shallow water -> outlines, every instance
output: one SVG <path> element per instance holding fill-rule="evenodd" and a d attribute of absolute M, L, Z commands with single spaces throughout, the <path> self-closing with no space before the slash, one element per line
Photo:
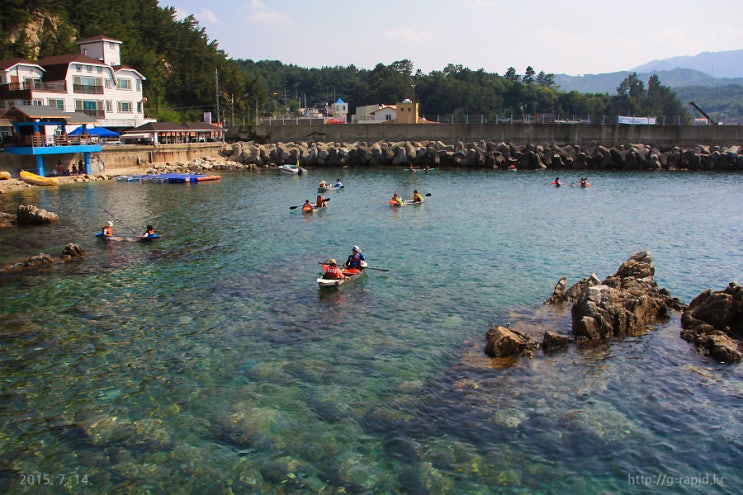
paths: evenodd
<path fill-rule="evenodd" d="M 589 188 L 549 186 L 553 177 L 540 172 L 436 171 L 428 174 L 386 169 L 339 169 L 297 177 L 277 172 L 224 173 L 222 181 L 189 185 L 112 182 L 25 191 L 0 196 L 0 210 L 13 212 L 19 203 L 34 204 L 59 214 L 62 221 L 50 226 L 6 229 L 0 233 L 0 259 L 6 264 L 43 251 L 57 257 L 68 242 L 80 244 L 88 254 L 81 260 L 0 278 L 0 493 L 233 493 L 739 493 L 743 448 L 741 367 L 710 362 L 679 338 L 678 317 L 644 335 L 504 366 L 482 354 L 486 330 L 496 322 L 568 332 L 569 312 L 542 307 L 560 276 L 572 283 L 594 272 L 602 279 L 638 250 L 653 252 L 658 284 L 686 303 L 707 287 L 718 290 L 743 277 L 743 202 L 739 193 L 740 175 L 689 173 L 596 173 Z M 364 249 L 371 271 L 336 291 L 319 292 L 315 283 L 320 261 L 330 256 L 344 260 L 355 243 Z M 92 235 L 109 217 L 104 209 L 116 215 L 115 232 L 126 235 L 152 222 L 164 237 L 155 244 L 97 242 Z M 309 216 L 288 208 L 314 198 L 317 182 L 341 177 L 346 188 L 327 194 L 330 207 Z M 410 198 L 414 189 L 431 194 L 423 205 L 392 209 L 386 203 L 394 191 Z"/>

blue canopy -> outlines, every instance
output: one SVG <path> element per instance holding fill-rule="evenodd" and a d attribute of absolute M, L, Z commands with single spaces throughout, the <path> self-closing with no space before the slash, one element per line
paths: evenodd
<path fill-rule="evenodd" d="M 87 128 L 86 130 L 89 136 L 108 137 L 117 137 L 121 134 L 102 127 L 93 127 L 91 128 Z M 84 127 L 80 126 L 68 134 L 71 135 L 81 135 L 83 132 L 83 128 Z"/>

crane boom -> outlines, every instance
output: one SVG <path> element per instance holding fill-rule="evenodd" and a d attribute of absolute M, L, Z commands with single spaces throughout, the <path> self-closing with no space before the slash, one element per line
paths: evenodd
<path fill-rule="evenodd" d="M 697 105 L 694 101 L 690 101 L 689 104 L 690 105 L 702 114 L 708 121 L 711 125 L 717 125 L 717 122 L 715 121 Z"/>

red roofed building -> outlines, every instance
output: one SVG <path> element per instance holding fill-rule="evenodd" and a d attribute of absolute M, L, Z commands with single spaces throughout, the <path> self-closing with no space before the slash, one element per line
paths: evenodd
<path fill-rule="evenodd" d="M 81 53 L 46 57 L 34 62 L 21 59 L 0 62 L 0 113 L 13 106 L 31 106 L 52 107 L 65 112 L 81 112 L 95 119 L 96 125 L 111 128 L 125 128 L 136 127 L 154 120 L 145 118 L 142 84 L 147 79 L 135 69 L 120 64 L 120 41 L 100 36 L 78 41 Z"/>

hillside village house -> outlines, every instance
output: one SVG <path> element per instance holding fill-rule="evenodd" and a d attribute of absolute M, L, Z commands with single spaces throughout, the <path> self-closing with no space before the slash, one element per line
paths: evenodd
<path fill-rule="evenodd" d="M 65 112 L 80 112 L 94 118 L 97 126 L 116 129 L 136 127 L 155 120 L 145 117 L 142 85 L 146 78 L 133 68 L 121 65 L 120 48 L 123 42 L 102 36 L 98 36 L 77 42 L 81 52 L 77 54 L 46 57 L 36 62 L 19 59 L 0 62 L 0 113 L 14 106 L 31 106 L 52 107 Z"/>
<path fill-rule="evenodd" d="M 401 124 L 415 124 L 420 123 L 422 119 L 418 116 L 418 103 L 413 103 L 409 98 L 395 104 L 387 104 L 371 105 L 356 107 L 356 112 L 352 117 L 352 123 L 365 124 L 394 123 Z"/>

